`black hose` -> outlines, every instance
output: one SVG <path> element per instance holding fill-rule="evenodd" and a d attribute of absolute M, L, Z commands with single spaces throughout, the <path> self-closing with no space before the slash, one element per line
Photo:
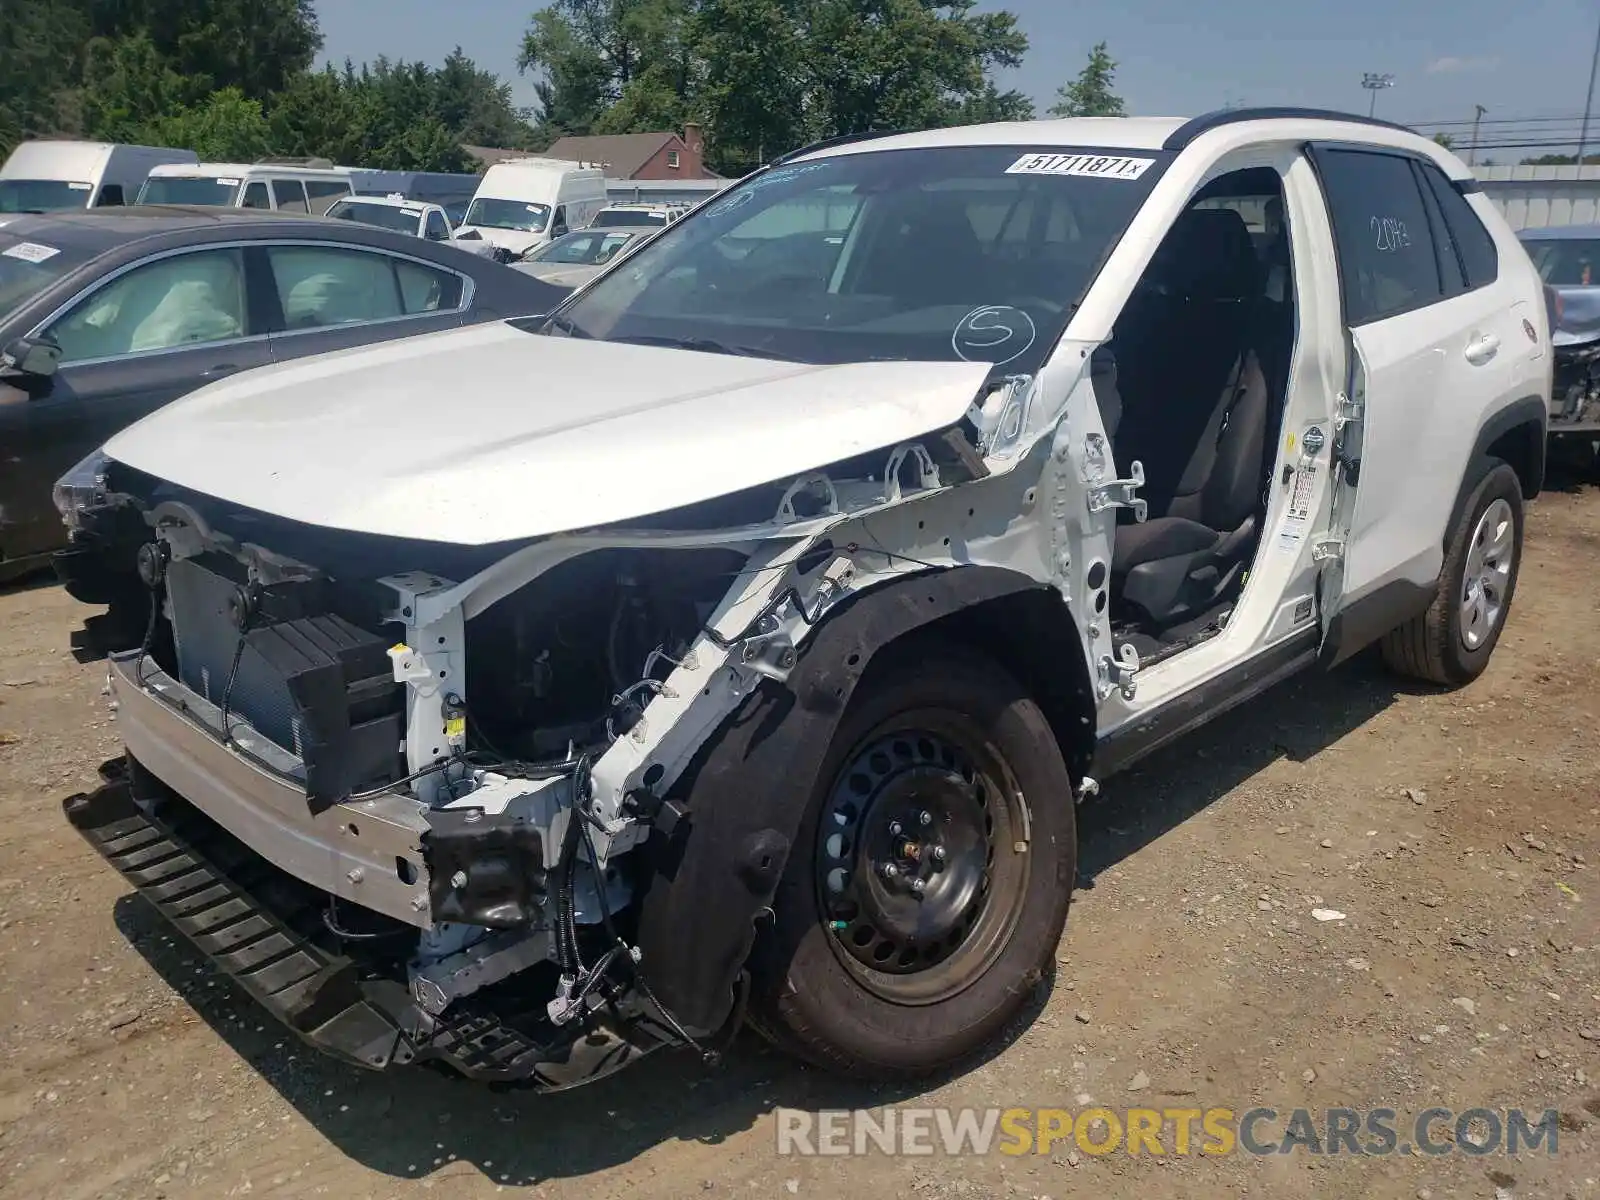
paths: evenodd
<path fill-rule="evenodd" d="M 150 587 L 150 602 L 146 628 L 135 663 L 135 684 L 142 688 L 144 683 L 143 664 L 153 646 L 160 611 L 161 589 L 158 585 Z"/>

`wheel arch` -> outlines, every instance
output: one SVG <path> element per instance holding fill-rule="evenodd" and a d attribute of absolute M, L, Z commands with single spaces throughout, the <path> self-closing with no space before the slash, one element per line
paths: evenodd
<path fill-rule="evenodd" d="M 1532 500 L 1539 495 L 1545 478 L 1547 445 L 1548 407 L 1544 397 L 1530 394 L 1491 414 L 1479 431 L 1464 476 L 1471 476 L 1471 465 L 1486 457 L 1499 459 L 1506 462 L 1518 476 L 1524 500 Z M 1457 510 L 1470 484 L 1465 477 L 1458 497 Z"/>
<path fill-rule="evenodd" d="M 733 1012 L 737 982 L 755 942 L 758 921 L 771 904 L 816 780 L 806 765 L 822 760 L 854 691 L 875 666 L 944 638 L 989 653 L 1034 695 L 1058 736 L 1073 780 L 1081 779 L 1094 746 L 1093 694 L 1076 627 L 1057 591 L 1010 568 L 970 565 L 908 575 L 860 593 L 827 617 L 806 641 L 787 682 L 765 681 L 717 728 L 668 797 L 682 814 L 669 833 L 655 831 L 648 849 L 649 874 L 639 915 L 643 973 L 653 993 L 691 1033 L 710 1036 Z M 1046 658 L 1065 656 L 1059 679 L 1047 669 Z"/>

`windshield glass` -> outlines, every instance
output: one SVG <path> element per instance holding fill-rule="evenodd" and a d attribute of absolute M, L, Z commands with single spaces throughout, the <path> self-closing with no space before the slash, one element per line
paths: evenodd
<path fill-rule="evenodd" d="M 4 318 L 58 280 L 81 265 L 88 256 L 85 252 L 43 240 L 32 241 L 14 236 L 8 236 L 0 229 L 0 318 Z"/>
<path fill-rule="evenodd" d="M 760 174 L 663 231 L 563 307 L 554 326 L 578 337 L 673 344 L 818 363 L 887 360 L 988 362 L 1011 373 L 1035 371 L 1171 156 L 981 145 L 857 153 L 786 165 Z"/>
<path fill-rule="evenodd" d="M 597 230 L 586 230 L 563 236 L 529 257 L 534 261 L 578 265 L 598 265 L 609 261 L 638 234 Z"/>
<path fill-rule="evenodd" d="M 613 227 L 660 227 L 669 224 L 668 214 L 646 210 L 604 209 L 596 216 L 595 224 Z"/>
<path fill-rule="evenodd" d="M 225 206 L 232 204 L 240 181 L 237 177 L 151 176 L 142 185 L 138 198 L 138 204 L 207 205 Z"/>
<path fill-rule="evenodd" d="M 511 200 L 480 197 L 473 200 L 467 212 L 464 223 L 489 228 L 503 229 L 537 233 L 544 230 L 551 211 L 548 205 Z"/>
<path fill-rule="evenodd" d="M 1541 239 L 1524 242 L 1543 281 L 1553 286 L 1583 286 L 1600 285 L 1600 240 L 1588 239 Z"/>
<path fill-rule="evenodd" d="M 409 208 L 365 202 L 342 200 L 334 204 L 327 212 L 328 217 L 375 226 L 414 236 L 418 233 L 419 221 L 423 210 L 419 208 Z"/>
<path fill-rule="evenodd" d="M 48 180 L 0 179 L 0 212 L 44 212 L 63 209 L 87 207 L 92 189 L 91 183 Z"/>

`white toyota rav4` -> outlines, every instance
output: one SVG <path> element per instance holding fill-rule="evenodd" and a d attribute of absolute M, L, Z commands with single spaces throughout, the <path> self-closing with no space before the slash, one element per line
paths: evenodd
<path fill-rule="evenodd" d="M 119 513 L 151 592 L 148 636 L 109 665 L 128 757 L 66 814 L 102 853 L 245 988 L 314 1045 L 369 1067 L 439 1059 L 476 1078 L 573 1085 L 665 1044 L 714 1051 L 743 1019 L 813 1061 L 882 1078 L 937 1069 L 996 1036 L 1055 955 L 1075 877 L 1075 806 L 1112 771 L 1299 669 L 1334 664 L 1374 641 L 1399 671 L 1449 686 L 1483 671 L 1514 599 L 1526 501 L 1541 488 L 1551 356 L 1542 287 L 1524 252 L 1457 160 L 1421 136 L 1374 121 L 1300 110 L 1244 110 L 1190 120 L 1104 119 L 1007 124 L 837 141 L 787 155 L 698 209 L 547 314 L 272 367 L 204 388 L 121 434 L 64 494 L 82 522 Z"/>

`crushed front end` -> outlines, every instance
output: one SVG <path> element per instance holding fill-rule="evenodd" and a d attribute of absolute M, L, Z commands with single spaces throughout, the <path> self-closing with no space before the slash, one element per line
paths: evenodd
<path fill-rule="evenodd" d="M 478 549 L 400 542 L 301 526 L 213 501 L 116 465 L 115 503 L 137 514 L 146 539 L 134 554 L 149 614 L 141 643 L 108 658 L 108 684 L 127 756 L 103 768 L 104 786 L 66 801 L 67 818 L 116 869 L 255 999 L 317 1048 L 371 1069 L 435 1058 L 476 1079 L 563 1087 L 593 1079 L 663 1045 L 688 1045 L 708 1056 L 728 1027 L 684 1026 L 656 997 L 636 939 L 640 898 L 683 813 L 669 790 L 705 739 L 762 680 L 783 677 L 796 658 L 788 626 L 802 627 L 848 590 L 854 567 L 813 536 L 768 539 L 768 530 L 580 535 Z M 808 501 L 798 494 L 782 499 L 792 527 Z"/>

